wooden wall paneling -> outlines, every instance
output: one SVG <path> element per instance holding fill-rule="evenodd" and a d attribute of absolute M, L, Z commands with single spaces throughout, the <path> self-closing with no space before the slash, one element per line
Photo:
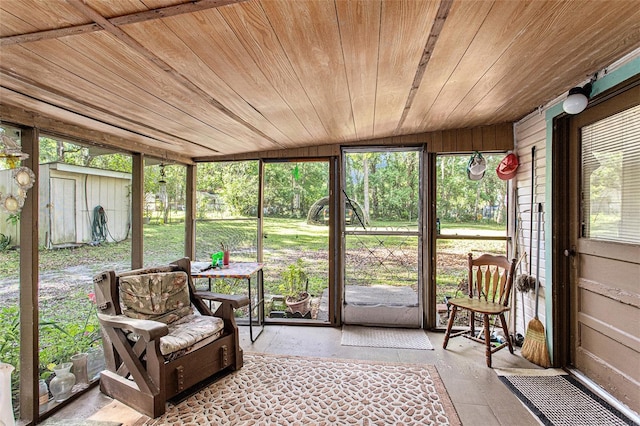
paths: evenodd
<path fill-rule="evenodd" d="M 455 131 L 450 130 L 446 130 L 442 132 L 443 151 L 448 152 L 456 152 L 457 150 L 456 144 L 457 142 Z"/>
<path fill-rule="evenodd" d="M 380 134 L 393 134 L 396 130 L 402 116 L 427 39 L 434 20 L 439 2 L 382 2 L 380 29 L 380 39 L 379 56 L 377 64 L 377 80 L 375 96 L 375 133 Z"/>
<path fill-rule="evenodd" d="M 484 145 L 483 142 L 483 137 L 482 128 L 478 127 L 472 129 L 472 150 L 475 151 L 481 151 Z"/>
<path fill-rule="evenodd" d="M 381 32 L 381 3 L 364 0 L 349 2 L 336 2 L 336 10 L 345 61 L 346 76 L 350 93 L 356 139 L 373 139 L 376 104 L 376 93 L 374 89 L 377 84 L 377 72 L 362 73 L 363 69 L 379 69 L 379 60 Z"/>
<path fill-rule="evenodd" d="M 429 148 L 429 152 L 444 152 L 444 146 L 443 142 L 442 131 L 436 131 L 431 133 L 432 137 L 432 146 L 430 150 Z"/>
<path fill-rule="evenodd" d="M 492 6 L 493 1 L 476 2 L 454 1 L 426 69 L 424 78 L 429 80 L 429 84 L 421 84 L 414 99 L 411 109 L 408 114 L 403 127 L 406 133 L 410 133 L 439 128 L 439 120 L 445 115 L 444 110 L 432 111 L 434 104 L 439 97 L 442 89 L 451 78 L 459 62 L 464 55 L 474 37 Z M 456 37 L 444 37 L 448 33 L 456 33 Z M 463 26 L 467 31 L 459 32 Z"/>
<path fill-rule="evenodd" d="M 222 8 L 217 10 L 233 30 L 238 40 L 270 83 L 279 94 L 283 101 L 302 124 L 309 135 L 309 141 L 322 141 L 327 139 L 327 133 L 313 105 L 296 74 L 269 20 L 259 2 L 245 2 L 236 7 Z M 296 139 L 301 139 L 299 134 Z"/>
<path fill-rule="evenodd" d="M 325 145 L 319 145 L 314 148 L 306 147 L 301 150 L 295 149 L 254 152 L 240 154 L 203 157 L 195 159 L 199 162 L 268 158 L 324 157 L 338 155 L 342 146 L 416 146 L 426 144 L 428 152 L 444 153 L 471 152 L 474 148 L 474 136 L 483 135 L 479 151 L 500 151 L 513 150 L 513 129 L 510 123 L 500 125 L 484 126 L 479 128 L 441 131 L 359 141 L 341 144 Z M 500 141 L 496 141 L 496 133 L 499 129 Z M 464 149 L 458 150 L 458 141 Z"/>
<path fill-rule="evenodd" d="M 483 149 L 487 149 L 488 148 L 486 147 L 495 146 L 496 142 L 496 130 L 495 126 L 483 126 L 482 128 L 483 142 Z"/>
<path fill-rule="evenodd" d="M 471 129 L 458 129 L 456 133 L 456 151 L 460 152 L 469 151 L 473 151 L 473 133 Z"/>
<path fill-rule="evenodd" d="M 346 135 L 355 133 L 349 90 L 344 64 L 334 2 L 330 1 L 299 0 L 294 2 L 278 2 L 266 1 L 261 3 L 290 62 L 315 108 L 331 140 L 343 141 Z"/>
<path fill-rule="evenodd" d="M 515 146 L 515 140 L 513 134 L 513 123 L 503 123 L 495 126 L 496 132 L 495 144 L 492 149 L 499 150 L 513 150 Z"/>

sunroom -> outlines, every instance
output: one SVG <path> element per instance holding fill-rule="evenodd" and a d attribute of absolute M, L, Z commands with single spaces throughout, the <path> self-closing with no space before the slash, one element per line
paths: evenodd
<path fill-rule="evenodd" d="M 135 0 L 124 2 L 93 0 L 42 1 L 6 0 L 0 3 L 0 163 L 0 295 L 0 361 L 16 368 L 11 377 L 13 409 L 19 425 L 95 417 L 128 424 L 124 419 L 101 417 L 112 402 L 97 389 L 103 362 L 93 294 L 93 276 L 107 270 L 121 271 L 166 264 L 183 257 L 209 266 L 219 252 L 230 251 L 230 261 L 261 264 L 247 279 L 195 279 L 196 284 L 223 293 L 250 293 L 257 303 L 235 312 L 244 352 L 289 356 L 335 358 L 436 365 L 456 414 L 448 421 L 467 424 L 536 423 L 537 419 L 497 377 L 496 368 L 542 369 L 516 353 L 496 352 L 492 370 L 486 367 L 483 346 L 464 341 L 442 348 L 443 333 L 451 314 L 450 299 L 464 294 L 468 253 L 502 255 L 517 261 L 516 274 L 536 278 L 538 291 L 511 291 L 507 338 L 515 344 L 535 317 L 542 322 L 552 368 L 565 370 L 633 422 L 640 410 L 640 219 L 640 11 L 633 1 L 367 0 Z M 430 351 L 340 345 L 346 329 L 420 330 L 436 348 Z M 89 354 L 89 384 L 62 402 L 40 394 L 41 380 L 50 387 L 54 367 L 78 352 Z M 285 298 L 297 285 L 310 295 L 310 307 L 302 311 L 285 307 Z M 483 174 L 475 176 L 469 167 L 482 156 Z M 488 395 L 499 395 L 511 408 L 492 403 Z M 510 158 L 510 174 L 495 173 Z M 305 272 L 303 283 L 292 282 L 299 268 Z M 15 170 L 24 172 L 26 186 Z"/>

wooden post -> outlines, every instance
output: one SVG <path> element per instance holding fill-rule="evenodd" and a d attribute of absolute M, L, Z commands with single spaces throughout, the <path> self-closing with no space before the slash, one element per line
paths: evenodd
<path fill-rule="evenodd" d="M 21 139 L 22 151 L 29 154 L 29 158 L 23 162 L 24 166 L 29 167 L 35 175 L 35 183 L 32 188 L 28 190 L 27 195 L 20 217 L 20 374 L 20 418 L 31 422 L 37 419 L 39 412 L 38 395 L 39 362 L 38 339 L 38 272 L 39 264 L 38 241 L 39 185 L 39 131 L 35 127 L 22 129 Z"/>
<path fill-rule="evenodd" d="M 132 178 L 132 234 L 131 257 L 131 269 L 138 269 L 143 267 L 143 216 L 145 199 L 144 192 L 144 154 L 132 154 L 133 169 Z"/>
<path fill-rule="evenodd" d="M 196 196 L 197 182 L 197 169 L 195 165 L 186 165 L 186 201 L 185 224 L 185 256 L 192 260 L 195 260 L 196 245 L 195 232 Z"/>

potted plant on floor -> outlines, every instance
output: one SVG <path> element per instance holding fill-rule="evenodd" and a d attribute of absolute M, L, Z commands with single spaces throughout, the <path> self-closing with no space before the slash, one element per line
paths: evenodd
<path fill-rule="evenodd" d="M 282 279 L 281 289 L 285 297 L 285 303 L 287 306 L 287 311 L 291 314 L 298 314 L 304 317 L 310 312 L 310 295 L 308 292 L 308 278 L 304 270 L 302 259 L 298 259 L 296 262 L 287 266 L 281 275 Z"/>

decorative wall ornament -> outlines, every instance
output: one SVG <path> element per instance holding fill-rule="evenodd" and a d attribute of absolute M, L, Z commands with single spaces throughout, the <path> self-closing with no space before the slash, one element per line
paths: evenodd
<path fill-rule="evenodd" d="M 0 169 L 8 169 L 13 170 L 13 176 L 15 183 L 15 189 L 10 187 L 8 195 L 0 193 L 0 209 L 10 214 L 18 214 L 24 205 L 28 189 L 34 185 L 36 177 L 32 170 L 24 166 L 18 167 L 22 161 L 29 158 L 28 154 L 21 152 L 21 149 L 17 142 L 3 133 L 0 137 L 0 159 L 4 160 L 0 165 Z"/>

